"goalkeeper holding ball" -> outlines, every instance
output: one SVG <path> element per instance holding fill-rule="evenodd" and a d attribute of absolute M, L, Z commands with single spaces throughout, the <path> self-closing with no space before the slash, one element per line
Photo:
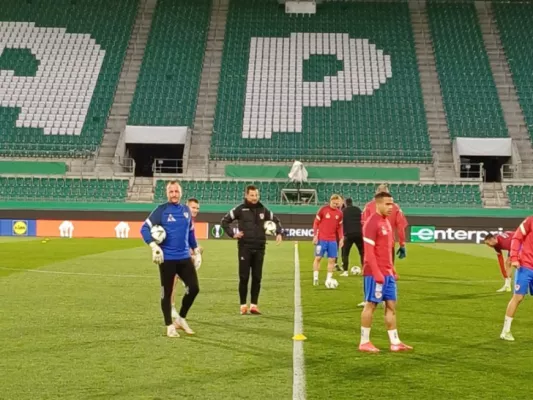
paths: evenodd
<path fill-rule="evenodd" d="M 240 315 L 248 314 L 247 297 L 250 272 L 252 276 L 250 314 L 261 314 L 258 308 L 258 300 L 260 291 L 266 243 L 266 236 L 264 226 L 265 221 L 273 221 L 276 225 L 276 241 L 278 245 L 282 240 L 282 228 L 279 219 L 259 201 L 259 190 L 253 185 L 246 186 L 244 203 L 233 208 L 222 218 L 221 225 L 227 235 L 238 240 L 239 278 Z M 234 233 L 230 225 L 234 220 L 238 220 L 238 232 Z"/>
<path fill-rule="evenodd" d="M 188 206 L 180 204 L 182 189 L 178 182 L 172 181 L 167 184 L 166 190 L 168 202 L 157 207 L 146 220 L 141 229 L 142 238 L 152 249 L 152 261 L 159 266 L 161 286 L 161 306 L 167 331 L 167 337 L 180 337 L 175 329 L 181 329 L 188 334 L 195 334 L 186 322 L 186 317 L 199 291 L 198 277 L 191 256 L 191 250 L 197 254 L 198 250 L 191 210 Z M 183 296 L 181 308 L 177 317 L 173 323 L 171 312 L 171 298 L 176 274 L 182 280 L 185 286 L 185 295 Z M 158 245 L 152 237 L 151 230 L 155 226 L 160 226 L 166 231 L 166 238 Z"/>

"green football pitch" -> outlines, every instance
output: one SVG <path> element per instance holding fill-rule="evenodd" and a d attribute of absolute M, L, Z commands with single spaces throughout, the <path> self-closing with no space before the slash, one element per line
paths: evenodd
<path fill-rule="evenodd" d="M 341 285 L 335 290 L 312 286 L 312 248 L 309 242 L 300 242 L 299 251 L 304 342 L 293 341 L 295 316 L 295 243 L 268 246 L 260 304 L 263 316 L 241 316 L 238 312 L 236 248 L 234 241 L 204 241 L 204 262 L 199 272 L 201 290 L 187 320 L 197 335 L 172 339 L 166 337 L 161 314 L 159 278 L 148 248 L 138 240 L 96 239 L 8 240 L 0 240 L 0 399 L 293 399 L 293 380 L 303 384 L 297 387 L 307 399 L 387 398 L 391 399 L 444 398 L 454 399 L 525 398 L 531 385 L 533 362 L 533 310 L 529 298 L 521 305 L 513 324 L 514 343 L 498 339 L 510 293 L 495 293 L 502 283 L 494 251 L 479 245 L 408 245 L 408 257 L 396 263 L 400 275 L 398 316 L 400 338 L 415 348 L 411 353 L 390 353 L 381 308 L 377 311 L 371 336 L 374 344 L 383 350 L 378 354 L 358 353 L 360 309 L 356 307 L 362 296 L 361 276 L 337 277 Z M 303 359 L 293 355 L 303 342 Z M 358 264 L 355 248 L 351 264 Z M 326 276 L 324 264 L 321 280 Z"/>

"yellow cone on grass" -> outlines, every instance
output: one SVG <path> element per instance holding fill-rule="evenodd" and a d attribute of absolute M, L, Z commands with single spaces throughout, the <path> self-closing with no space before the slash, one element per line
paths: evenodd
<path fill-rule="evenodd" d="M 307 339 L 303 334 L 297 334 L 291 338 L 294 340 L 299 341 L 303 341 Z"/>

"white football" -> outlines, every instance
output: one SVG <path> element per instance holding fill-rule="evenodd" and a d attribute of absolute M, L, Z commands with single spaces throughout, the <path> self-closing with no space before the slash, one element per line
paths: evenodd
<path fill-rule="evenodd" d="M 326 280 L 325 285 L 327 289 L 336 289 L 338 286 L 338 282 L 337 280 L 332 278 L 333 279 Z"/>
<path fill-rule="evenodd" d="M 272 221 L 265 221 L 264 226 L 264 228 L 266 235 L 273 236 L 276 234 L 276 224 Z"/>
<path fill-rule="evenodd" d="M 354 275 L 361 275 L 362 271 L 361 267 L 357 266 L 353 266 L 351 269 L 351 274 Z"/>
<path fill-rule="evenodd" d="M 166 232 L 162 226 L 158 225 L 154 225 L 151 229 L 151 236 L 157 244 L 160 244 L 165 240 L 166 236 Z"/>

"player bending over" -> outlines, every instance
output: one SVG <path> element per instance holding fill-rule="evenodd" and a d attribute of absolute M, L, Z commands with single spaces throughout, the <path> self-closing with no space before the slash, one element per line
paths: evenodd
<path fill-rule="evenodd" d="M 370 333 L 374 311 L 378 303 L 385 302 L 385 323 L 390 341 L 390 350 L 394 352 L 409 350 L 413 347 L 403 344 L 399 339 L 396 322 L 397 276 L 393 263 L 391 249 L 394 242 L 393 230 L 387 217 L 391 214 L 393 207 L 393 200 L 390 194 L 386 192 L 382 192 L 375 195 L 376 212 L 370 216 L 363 228 L 364 254 L 365 254 L 363 274 L 364 280 L 365 304 L 361 316 L 361 335 L 359 351 L 376 353 L 380 351 L 370 342 Z"/>
<path fill-rule="evenodd" d="M 504 286 L 496 292 L 511 292 L 511 283 L 512 269 L 509 254 L 511 246 L 511 242 L 514 232 L 512 231 L 507 231 L 494 235 L 489 233 L 484 239 L 484 243 L 496 251 L 501 273 L 504 279 Z M 508 251 L 508 256 L 505 261 L 502 252 L 503 250 Z"/>
<path fill-rule="evenodd" d="M 191 212 L 192 221 L 196 222 L 195 218 L 196 218 L 199 212 L 200 208 L 199 201 L 195 198 L 189 198 L 187 201 L 187 205 Z M 201 266 L 202 260 L 202 254 L 203 250 L 199 245 L 195 251 L 191 250 L 191 257 L 195 266 L 197 271 Z M 177 319 L 179 315 L 175 307 L 175 296 L 177 283 L 181 280 L 179 278 L 176 274 L 175 278 L 174 285 L 171 297 L 172 311 L 172 318 Z"/>
<path fill-rule="evenodd" d="M 142 239 L 152 248 L 152 261 L 159 266 L 161 286 L 161 306 L 168 337 L 180 337 L 175 329 L 182 329 L 188 334 L 194 334 L 186 320 L 187 315 L 199 291 L 199 285 L 196 270 L 191 257 L 191 250 L 196 250 L 198 246 L 196 241 L 194 227 L 190 210 L 188 206 L 180 204 L 182 189 L 178 182 L 172 180 L 166 186 L 168 202 L 160 205 L 148 216 L 141 229 Z M 171 312 L 171 296 L 177 274 L 185 284 L 185 292 L 177 319 L 173 322 Z M 166 232 L 166 239 L 159 245 L 151 238 L 151 228 L 156 225 L 162 226 Z"/>
<path fill-rule="evenodd" d="M 514 293 L 507 307 L 503 329 L 499 338 L 510 341 L 515 341 L 511 333 L 511 325 L 515 314 L 518 307 L 528 292 L 533 296 L 533 217 L 529 216 L 523 221 L 515 232 L 512 238 L 510 254 L 511 266 L 516 268 Z"/>
<path fill-rule="evenodd" d="M 326 284 L 333 279 L 333 274 L 335 266 L 335 260 L 338 255 L 338 247 L 343 248 L 344 237 L 342 219 L 343 215 L 340 209 L 342 201 L 341 196 L 335 194 L 330 197 L 330 202 L 328 205 L 321 207 L 316 216 L 313 225 L 313 233 L 314 231 L 313 243 L 315 246 L 315 256 L 313 264 L 313 285 L 316 286 L 319 284 L 319 273 L 321 260 L 327 253 L 328 261 L 328 270 Z M 337 238 L 339 238 L 339 243 L 337 247 Z"/>

